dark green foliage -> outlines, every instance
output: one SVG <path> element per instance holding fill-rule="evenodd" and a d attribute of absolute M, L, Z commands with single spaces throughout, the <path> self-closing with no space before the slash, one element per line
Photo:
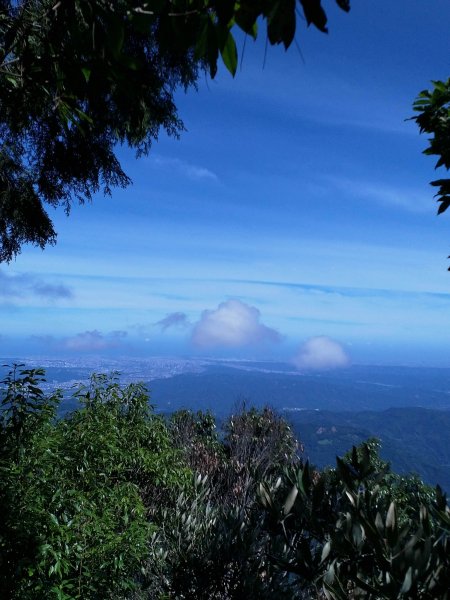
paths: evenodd
<path fill-rule="evenodd" d="M 274 557 L 279 566 L 295 576 L 298 588 L 309 590 L 309 597 L 316 597 L 321 589 L 328 599 L 343 600 L 348 598 L 387 599 L 448 599 L 450 586 L 450 558 L 448 554 L 450 510 L 439 486 L 434 494 L 416 480 L 410 486 L 405 480 L 389 473 L 387 465 L 378 458 L 376 445 L 373 441 L 352 450 L 344 459 L 337 459 L 337 470 L 321 473 L 316 472 L 307 464 L 297 472 L 287 473 L 279 489 L 273 489 L 267 483 L 261 486 L 261 501 L 267 510 L 269 523 L 273 530 L 272 543 L 284 539 L 284 548 Z"/>
<path fill-rule="evenodd" d="M 313 411 L 309 410 L 289 412 L 289 418 L 296 433 L 301 436 L 311 462 L 321 468 L 334 465 L 336 455 L 343 455 L 351 446 L 360 444 L 372 436 L 381 440 L 381 456 L 389 461 L 393 470 L 398 473 L 408 474 L 412 471 L 418 474 L 425 482 L 434 486 L 438 483 L 446 489 L 450 488 L 450 411 L 415 407 L 404 407 L 378 411 Z"/>
<path fill-rule="evenodd" d="M 78 389 L 76 393 L 83 407 L 61 421 L 55 422 L 37 382 L 42 379 L 42 370 L 18 372 L 16 367 L 5 382 L 7 386 L 3 402 L 6 408 L 2 417 L 0 542 L 2 561 L 0 565 L 0 596 L 7 598 L 100 598 L 115 597 L 135 587 L 137 574 L 147 559 L 150 536 L 156 527 L 147 516 L 151 506 L 163 497 L 174 499 L 190 482 L 190 471 L 179 462 L 179 453 L 171 446 L 169 434 L 163 421 L 151 412 L 145 390 L 141 385 L 131 385 L 121 389 L 115 381 L 103 376 L 94 376 L 89 388 Z"/>
<path fill-rule="evenodd" d="M 448 171 L 450 167 L 450 78 L 446 81 L 433 81 L 433 88 L 429 90 L 423 90 L 417 98 L 414 104 L 414 109 L 418 114 L 414 118 L 420 129 L 421 133 L 426 133 L 432 135 L 429 139 L 429 146 L 424 150 L 424 154 L 438 157 L 435 168 L 444 167 Z M 438 214 L 444 213 L 450 205 L 450 178 L 432 180 L 431 185 L 438 188 L 436 196 L 439 203 Z"/>
<path fill-rule="evenodd" d="M 225 456 L 223 446 L 219 441 L 214 416 L 209 412 L 198 411 L 194 413 L 188 410 L 180 410 L 175 412 L 170 416 L 169 423 L 169 427 L 174 445 L 183 453 L 185 459 L 191 468 L 196 473 L 200 473 L 204 476 L 212 477 L 220 471 L 219 465 L 223 463 Z"/>
<path fill-rule="evenodd" d="M 177 445 L 183 446 L 188 462 L 199 474 L 196 479 L 194 495 L 180 495 L 174 511 L 164 511 L 163 517 L 165 537 L 160 540 L 166 549 L 170 575 L 167 591 L 175 598 L 210 599 L 273 598 L 275 593 L 279 599 L 285 597 L 284 586 L 288 576 L 273 567 L 265 550 L 268 534 L 264 528 L 261 510 L 257 496 L 257 485 L 259 477 L 272 475 L 284 466 L 299 463 L 296 454 L 298 445 L 288 424 L 270 409 L 256 410 L 243 407 L 222 425 L 221 442 L 217 434 L 213 417 L 210 413 L 179 411 L 170 417 L 170 426 Z"/>
<path fill-rule="evenodd" d="M 297 462 L 298 443 L 288 423 L 271 409 L 267 407 L 260 410 L 253 408 L 247 410 L 244 409 L 231 416 L 225 423 L 223 428 L 225 433 L 224 444 L 228 454 L 232 476 L 227 487 L 239 498 L 243 505 L 253 496 L 256 490 L 256 483 L 265 477 L 269 477 L 279 472 L 283 467 Z"/>
<path fill-rule="evenodd" d="M 4 381 L 1 394 L 0 451 L 0 596 L 9 599 L 39 600 L 43 598 L 141 600 L 196 599 L 238 600 L 343 598 L 446 600 L 449 588 L 449 559 L 450 511 L 440 487 L 435 492 L 416 477 L 395 475 L 378 455 L 379 443 L 372 439 L 337 459 L 337 468 L 319 471 L 297 457 L 298 444 L 288 424 L 270 409 L 242 409 L 228 419 L 218 433 L 211 413 L 180 411 L 166 421 L 153 413 L 145 388 L 140 384 L 121 386 L 114 375 L 93 375 L 90 384 L 73 392 L 79 408 L 59 420 L 54 417 L 60 394 L 45 395 L 40 388 L 45 372 L 15 365 Z"/>
<path fill-rule="evenodd" d="M 58 392 L 47 398 L 38 386 L 43 380 L 44 373 L 42 369 L 20 371 L 21 365 L 14 365 L 3 382 L 7 386 L 1 402 L 0 427 L 0 596 L 9 598 L 19 591 L 22 576 L 38 559 L 40 540 L 34 529 L 35 506 L 43 501 L 36 489 L 35 469 L 39 467 L 39 475 L 41 479 L 46 469 L 47 459 L 52 446 L 52 423 L 59 398 Z"/>
<path fill-rule="evenodd" d="M 296 29 L 295 0 L 249 0 L 238 3 L 221 0 L 153 0 L 146 2 L 131 0 L 76 0 L 72 2 L 47 0 L 0 0 L 0 261 L 10 261 L 26 242 L 42 247 L 57 240 L 46 206 L 63 206 L 68 213 L 72 203 L 89 201 L 97 191 L 109 193 L 114 186 L 127 186 L 131 182 L 122 169 L 116 155 L 117 144 L 125 144 L 136 149 L 138 156 L 149 152 L 161 129 L 176 137 L 183 129 L 174 101 L 175 89 L 195 86 L 199 71 L 208 69 L 212 77 L 216 74 L 219 55 L 232 75 L 236 72 L 238 57 L 232 30 L 236 25 L 246 33 L 256 37 L 258 18 L 266 19 L 269 42 L 289 47 Z M 301 0 L 301 5 L 308 21 L 325 32 L 326 18 L 318 0 Z M 348 10 L 348 3 L 337 2 L 344 10 Z"/>
<path fill-rule="evenodd" d="M 442 166 L 449 170 L 450 168 L 450 79 L 445 82 L 441 81 L 433 81 L 433 90 L 423 90 L 417 98 L 414 104 L 414 110 L 419 113 L 414 119 L 417 123 L 421 132 L 433 135 L 429 140 L 429 145 L 424 154 L 437 156 L 436 169 Z M 450 204 L 450 179 L 441 179 L 432 182 L 433 186 L 440 187 L 437 193 L 439 205 L 438 213 L 444 212 Z"/>
<path fill-rule="evenodd" d="M 27 369 L 21 370 L 22 364 L 14 364 L 3 382 L 6 386 L 6 392 L 1 401 L 0 424 L 0 431 L 3 450 L 16 454 L 20 449 L 24 449 L 34 434 L 51 421 L 56 416 L 56 409 L 60 400 L 60 395 L 58 391 L 47 398 L 39 386 L 44 380 L 44 369 Z"/>
<path fill-rule="evenodd" d="M 102 1 L 59 2 L 23 0 L 19 2 L 2 2 L 0 9 L 0 136 L 1 140 L 0 163 L 1 168 L 0 183 L 0 260 L 10 260 L 27 240 L 41 246 L 55 241 L 55 232 L 44 205 L 63 206 L 68 212 L 73 201 L 84 202 L 99 190 L 109 193 L 112 187 L 128 185 L 129 179 L 122 170 L 115 154 L 116 143 L 124 143 L 146 153 L 162 126 L 169 134 L 176 135 L 182 128 L 173 100 L 175 87 L 193 85 L 197 75 L 197 67 L 191 52 L 169 52 L 159 44 L 159 22 L 153 22 L 145 33 L 137 29 L 128 14 L 133 3 L 122 0 L 113 4 Z"/>

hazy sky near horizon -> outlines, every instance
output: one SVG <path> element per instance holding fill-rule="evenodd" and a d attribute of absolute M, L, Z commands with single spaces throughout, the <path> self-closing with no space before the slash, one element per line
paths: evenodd
<path fill-rule="evenodd" d="M 410 120 L 413 99 L 435 79 L 447 79 L 450 67 L 448 32 L 450 5 L 447 0 L 354 0 L 348 16 L 328 2 L 329 36 L 298 23 L 297 39 L 302 52 L 269 48 L 264 65 L 264 34 L 256 45 L 247 39 L 242 67 L 233 80 L 223 66 L 214 82 L 202 76 L 197 91 L 176 94 L 179 111 L 187 129 L 178 141 L 162 135 L 150 155 L 137 161 L 128 149 L 119 150 L 123 166 L 134 182 L 127 190 L 114 190 L 111 199 L 98 196 L 93 204 L 74 208 L 68 219 L 62 211 L 50 210 L 58 232 L 58 244 L 43 251 L 27 246 L 13 263 L 0 266 L 0 356 L 116 354 L 143 356 L 170 354 L 295 360 L 298 365 L 344 366 L 351 363 L 450 365 L 450 332 L 449 215 L 438 216 L 429 181 L 435 178 L 434 160 L 421 154 L 427 142 Z"/>

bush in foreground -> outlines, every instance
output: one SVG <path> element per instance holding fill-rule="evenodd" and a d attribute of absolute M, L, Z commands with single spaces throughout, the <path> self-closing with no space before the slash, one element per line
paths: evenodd
<path fill-rule="evenodd" d="M 213 414 L 180 410 L 166 420 L 153 412 L 146 389 L 140 383 L 121 387 L 114 376 L 94 375 L 89 385 L 75 389 L 80 408 L 61 419 L 56 417 L 60 393 L 44 394 L 41 388 L 45 373 L 40 369 L 22 370 L 16 364 L 2 384 L 0 426 L 0 597 L 15 599 L 204 599 L 230 600 L 275 598 L 286 599 L 448 599 L 450 586 L 450 512 L 442 490 L 432 490 L 415 477 L 398 476 L 379 458 L 377 443 L 373 439 L 337 461 L 337 468 L 319 471 L 300 459 L 299 446 L 287 422 L 270 409 L 244 409 L 229 418 L 218 434 Z"/>

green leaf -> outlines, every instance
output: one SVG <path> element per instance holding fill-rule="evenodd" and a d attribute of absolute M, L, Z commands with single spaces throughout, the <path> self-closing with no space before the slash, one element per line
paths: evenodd
<path fill-rule="evenodd" d="M 325 12 L 322 7 L 320 0 L 300 0 L 308 26 L 312 24 L 322 32 L 327 33 L 328 31 L 326 25 L 327 21 L 327 17 Z"/>
<path fill-rule="evenodd" d="M 9 75 L 4 74 L 3 76 L 14 88 L 18 88 L 19 86 L 19 82 L 18 77 L 17 77 L 13 75 Z"/>
<path fill-rule="evenodd" d="M 235 41 L 230 31 L 229 32 L 224 44 L 221 48 L 221 53 L 222 59 L 226 67 L 233 77 L 236 73 L 238 61 L 238 55 Z"/>
<path fill-rule="evenodd" d="M 273 502 L 271 496 L 264 483 L 260 482 L 258 489 L 258 493 L 261 502 L 265 508 L 269 508 L 267 507 L 273 508 Z"/>
<path fill-rule="evenodd" d="M 329 541 L 327 541 L 323 547 L 321 557 L 321 563 L 322 563 L 326 560 L 330 553 L 331 549 L 331 542 Z"/>
<path fill-rule="evenodd" d="M 375 518 L 375 524 L 376 528 L 381 536 L 384 536 L 384 531 L 385 529 L 381 515 L 378 511 Z"/>
<path fill-rule="evenodd" d="M 371 464 L 371 460 L 370 451 L 367 445 L 368 444 L 363 444 L 361 448 L 362 458 L 361 462 L 361 466 L 362 476 L 366 476 L 370 474 L 373 469 Z"/>
<path fill-rule="evenodd" d="M 449 92 L 449 89 L 448 84 L 444 83 L 443 81 L 437 80 L 433 80 L 432 83 L 435 89 L 445 94 L 445 93 Z"/>
<path fill-rule="evenodd" d="M 235 22 L 246 34 L 251 36 L 255 41 L 257 37 L 258 29 L 256 19 L 252 13 L 246 12 L 240 9 L 235 16 Z"/>
<path fill-rule="evenodd" d="M 87 68 L 88 67 L 83 67 L 81 70 L 85 79 L 86 83 L 88 83 L 91 75 L 91 69 Z"/>
<path fill-rule="evenodd" d="M 296 14 L 295 12 L 296 4 L 295 0 L 280 0 L 275 3 L 271 12 L 267 19 L 267 31 L 269 40 L 271 44 L 278 44 L 283 43 L 286 50 L 294 40 L 296 25 Z"/>
<path fill-rule="evenodd" d="M 405 594 L 411 589 L 412 583 L 412 566 L 410 566 L 407 571 L 405 575 L 404 579 L 400 592 L 400 594 Z"/>
<path fill-rule="evenodd" d="M 219 31 L 216 31 L 216 28 L 211 18 L 211 15 L 207 15 L 203 20 L 203 26 L 201 27 L 201 31 L 197 38 L 194 49 L 194 55 L 197 60 L 204 60 L 208 63 L 211 77 L 213 79 L 217 72 L 217 63 L 219 52 L 218 35 Z"/>
<path fill-rule="evenodd" d="M 449 208 L 450 204 L 450 197 L 445 197 L 443 198 L 438 200 L 440 203 L 437 213 L 438 215 L 443 213 L 444 212 Z"/>
<path fill-rule="evenodd" d="M 310 490 L 311 486 L 311 477 L 309 461 L 308 460 L 305 464 L 303 469 L 301 473 L 301 480 L 300 482 L 302 491 L 305 495 L 309 495 Z"/>
<path fill-rule="evenodd" d="M 348 0 L 336 0 L 337 3 L 340 8 L 346 12 L 349 12 L 350 10 L 350 1 Z"/>
<path fill-rule="evenodd" d="M 395 503 L 393 502 L 392 501 L 389 507 L 386 519 L 386 529 L 390 529 L 392 530 L 395 528 L 396 524 L 396 514 Z"/>
<path fill-rule="evenodd" d="M 351 503 L 354 507 L 356 506 L 356 502 L 355 499 L 354 494 L 347 490 L 346 489 L 345 493 Z"/>
<path fill-rule="evenodd" d="M 353 482 L 348 466 L 340 457 L 336 457 L 337 469 L 337 471 L 342 480 L 349 488 L 353 488 Z"/>

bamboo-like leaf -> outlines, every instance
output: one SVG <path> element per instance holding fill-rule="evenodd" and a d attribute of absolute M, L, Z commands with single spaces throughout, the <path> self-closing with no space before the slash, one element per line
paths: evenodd
<path fill-rule="evenodd" d="M 400 594 L 405 594 L 411 589 L 412 583 L 412 566 L 410 566 L 407 571 L 400 591 Z"/>
<path fill-rule="evenodd" d="M 386 529 L 390 529 L 392 530 L 395 528 L 396 524 L 396 513 L 395 504 L 396 503 L 392 502 L 391 503 L 388 510 L 385 526 L 386 524 Z"/>
<path fill-rule="evenodd" d="M 262 503 L 264 507 L 268 507 L 273 508 L 273 501 L 271 497 L 270 493 L 267 489 L 265 484 L 264 483 L 260 483 L 258 489 L 258 494 Z"/>
<path fill-rule="evenodd" d="M 354 496 L 350 491 L 346 490 L 345 493 L 349 500 L 352 505 L 355 506 L 356 504 Z"/>
<path fill-rule="evenodd" d="M 288 495 L 284 505 L 283 510 L 285 516 L 289 514 L 295 502 L 295 500 L 298 494 L 298 490 L 297 486 L 294 485 Z"/>
<path fill-rule="evenodd" d="M 325 545 L 323 547 L 321 557 L 321 563 L 322 563 L 326 560 L 330 553 L 331 549 L 331 542 L 329 541 L 327 541 Z"/>

